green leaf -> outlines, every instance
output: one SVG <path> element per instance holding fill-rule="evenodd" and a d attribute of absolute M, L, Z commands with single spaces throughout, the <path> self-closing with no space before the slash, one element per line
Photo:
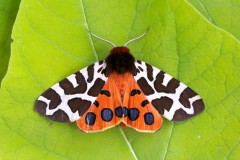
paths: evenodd
<path fill-rule="evenodd" d="M 237 38 L 239 41 L 240 37 L 240 33 L 239 29 L 240 23 L 239 18 L 240 20 L 240 1 L 238 0 L 210 0 L 212 1 L 206 0 L 188 0 L 196 9 L 212 23 L 217 26 L 227 31 Z"/>
<path fill-rule="evenodd" d="M 14 39 L 10 65 L 0 91 L 0 135 L 1 139 L 0 148 L 0 159 L 7 159 L 122 159 L 181 159 L 237 159 L 240 155 L 239 151 L 240 147 L 240 108 L 238 99 L 240 95 L 240 83 L 239 79 L 240 73 L 240 43 L 230 35 L 214 26 L 204 18 L 189 4 L 182 0 L 147 0 L 123 1 L 119 0 L 113 1 L 109 0 L 101 1 L 82 1 L 76 0 L 68 1 L 51 0 L 23 0 L 14 26 L 13 39 Z M 70 124 L 62 124 L 50 121 L 41 116 L 33 110 L 35 100 L 43 91 L 70 74 L 96 61 L 105 58 L 111 48 L 108 44 L 91 38 L 86 31 L 86 26 L 92 32 L 113 42 L 118 45 L 124 44 L 127 40 L 136 37 L 145 31 L 150 25 L 150 30 L 146 36 L 128 46 L 135 57 L 162 69 L 187 84 L 202 96 L 206 105 L 206 110 L 197 117 L 182 123 L 175 123 L 165 120 L 160 131 L 153 134 L 140 133 L 128 128 L 122 129 L 118 127 L 99 133 L 87 134 L 80 132 L 74 123 Z"/>
<path fill-rule="evenodd" d="M 5 1 L 7 0 L 0 0 L 0 86 L 1 84 L 2 78 L 5 76 L 7 69 L 10 56 L 10 51 L 11 37 L 12 27 L 15 20 L 18 9 L 18 8 L 20 1 L 21 0 L 11 0 Z"/>

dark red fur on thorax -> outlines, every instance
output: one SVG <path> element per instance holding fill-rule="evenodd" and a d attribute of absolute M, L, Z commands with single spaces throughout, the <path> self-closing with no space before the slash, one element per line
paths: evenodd
<path fill-rule="evenodd" d="M 120 74 L 125 74 L 123 73 L 129 72 L 133 74 L 134 76 L 136 73 L 136 67 L 134 63 L 135 59 L 130 53 L 130 50 L 126 47 L 116 47 L 112 49 L 110 53 L 106 59 L 106 65 L 107 63 L 106 70 L 107 75 L 111 74 L 112 72 L 116 72 Z"/>

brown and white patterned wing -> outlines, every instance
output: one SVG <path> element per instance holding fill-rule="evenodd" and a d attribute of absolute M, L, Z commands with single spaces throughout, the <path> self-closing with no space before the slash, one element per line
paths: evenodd
<path fill-rule="evenodd" d="M 135 61 L 135 65 L 137 69 L 137 73 L 134 77 L 143 92 L 146 96 L 149 101 L 158 111 L 162 116 L 169 120 L 174 121 L 182 121 L 190 118 L 203 111 L 204 109 L 204 104 L 200 96 L 190 88 L 181 82 L 175 79 L 168 74 L 142 61 Z"/>
<path fill-rule="evenodd" d="M 104 72 L 106 65 L 105 61 L 101 61 L 93 64 L 69 76 L 58 83 L 57 83 L 43 93 L 37 100 L 35 106 L 35 110 L 44 116 L 52 120 L 62 122 L 72 122 L 78 120 L 88 109 L 95 102 L 96 98 L 100 92 L 104 85 L 107 79 Z"/>

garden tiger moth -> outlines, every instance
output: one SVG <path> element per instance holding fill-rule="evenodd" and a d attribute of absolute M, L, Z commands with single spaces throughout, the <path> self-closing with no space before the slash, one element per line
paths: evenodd
<path fill-rule="evenodd" d="M 112 43 L 97 36 L 91 33 L 95 37 L 111 43 L 114 47 L 106 59 L 95 63 L 67 77 L 44 92 L 37 100 L 35 106 L 35 110 L 44 116 L 52 120 L 60 122 L 77 122 L 77 126 L 84 132 L 95 132 L 102 131 L 120 124 L 125 125 L 141 132 L 154 132 L 160 129 L 163 121 L 162 116 L 171 121 L 182 121 L 190 118 L 203 111 L 204 107 L 203 101 L 199 95 L 187 86 L 161 70 L 150 65 L 143 61 L 137 60 L 130 54 L 130 50 L 125 46 L 129 43 L 146 35 L 146 31 L 144 34 L 134 39 L 129 41 L 123 47 L 117 47 Z"/>

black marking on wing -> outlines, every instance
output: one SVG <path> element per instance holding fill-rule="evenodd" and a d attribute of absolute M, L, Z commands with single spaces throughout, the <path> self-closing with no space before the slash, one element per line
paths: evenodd
<path fill-rule="evenodd" d="M 147 78 L 151 81 L 153 81 L 153 70 L 152 66 L 146 63 L 147 73 Z"/>
<path fill-rule="evenodd" d="M 144 93 L 146 95 L 150 95 L 154 93 L 154 91 L 150 85 L 148 83 L 145 78 L 141 77 L 143 78 L 140 78 L 137 82 L 141 89 Z"/>
<path fill-rule="evenodd" d="M 171 109 L 173 102 L 174 101 L 170 98 L 166 97 L 162 97 L 157 99 L 152 100 L 152 102 L 151 102 L 153 105 L 158 111 L 161 115 L 163 115 L 165 110 L 169 111 Z"/>
<path fill-rule="evenodd" d="M 173 118 L 173 121 L 182 121 L 190 118 L 193 117 L 204 110 L 204 104 L 202 99 L 197 99 L 199 100 L 194 101 L 192 105 L 194 111 L 193 114 L 188 114 L 182 109 L 181 108 L 176 111 Z M 191 107 L 190 103 L 189 98 L 191 98 L 197 95 L 197 93 L 193 91 L 193 90 L 188 87 L 181 93 L 179 100 L 180 104 L 181 102 L 182 104 L 185 108 L 189 108 Z"/>
<path fill-rule="evenodd" d="M 137 89 L 133 89 L 130 94 L 130 96 L 133 96 L 138 95 L 142 92 L 141 91 Z"/>
<path fill-rule="evenodd" d="M 141 104 L 142 107 L 145 107 L 148 103 L 149 105 L 149 101 L 148 100 L 144 100 Z"/>
<path fill-rule="evenodd" d="M 83 75 L 81 74 L 83 73 L 77 72 L 74 74 L 78 85 L 77 87 L 74 87 L 72 83 L 66 78 L 59 82 L 59 86 L 63 89 L 65 94 L 67 95 L 72 94 L 82 93 L 86 92 L 87 88 L 87 83 Z"/>
<path fill-rule="evenodd" d="M 99 94 L 105 83 L 105 81 L 101 80 L 103 79 L 98 78 L 97 79 L 92 87 L 89 89 L 88 94 L 89 95 L 95 97 L 97 97 L 98 93 Z"/>
<path fill-rule="evenodd" d="M 70 99 L 68 102 L 68 104 L 73 113 L 75 113 L 77 110 L 80 116 L 81 116 L 87 111 L 91 104 L 91 101 L 85 100 L 81 98 L 72 98 L 74 99 Z"/>
<path fill-rule="evenodd" d="M 49 101 L 50 99 L 49 109 L 54 109 L 62 102 L 61 98 L 57 92 L 56 94 L 56 91 L 51 88 L 50 88 L 42 94 L 42 96 L 48 99 Z M 37 104 L 36 107 L 38 106 Z"/>
<path fill-rule="evenodd" d="M 99 107 L 99 103 L 96 99 L 93 103 L 96 107 Z"/>
<path fill-rule="evenodd" d="M 162 85 L 164 77 L 166 75 L 164 75 L 165 73 L 161 71 L 161 72 L 158 73 L 156 77 L 156 80 L 154 82 L 154 86 L 156 91 L 158 92 L 171 93 L 175 93 L 177 88 L 179 87 L 179 81 L 173 78 L 171 79 L 167 85 L 168 86 L 164 86 L 163 83 Z"/>
<path fill-rule="evenodd" d="M 87 81 L 88 83 L 92 82 L 92 81 L 94 77 L 94 64 L 93 64 L 89 66 L 88 65 L 87 70 L 88 76 Z"/>
<path fill-rule="evenodd" d="M 35 110 L 41 114 L 42 115 L 54 121 L 63 122 L 70 122 L 68 115 L 63 111 L 62 110 L 58 110 L 51 115 L 46 115 L 46 111 L 47 105 L 46 103 L 39 100 L 37 100 L 35 106 Z"/>
<path fill-rule="evenodd" d="M 111 95 L 109 91 L 105 90 L 101 90 L 100 93 L 100 94 L 105 95 L 108 97 L 112 96 Z"/>

